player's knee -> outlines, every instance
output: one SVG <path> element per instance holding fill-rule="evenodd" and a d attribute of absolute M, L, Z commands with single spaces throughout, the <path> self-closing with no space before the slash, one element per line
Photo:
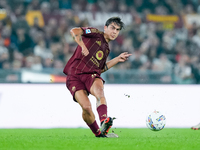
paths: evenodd
<path fill-rule="evenodd" d="M 83 105 L 82 108 L 84 112 L 90 114 L 92 112 L 92 108 L 91 105 Z"/>
<path fill-rule="evenodd" d="M 94 94 L 96 98 L 99 98 L 104 97 L 104 93 L 103 88 L 100 88 L 96 89 Z"/>

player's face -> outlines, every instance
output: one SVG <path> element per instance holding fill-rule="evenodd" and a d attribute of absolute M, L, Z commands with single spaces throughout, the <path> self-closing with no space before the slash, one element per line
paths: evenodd
<path fill-rule="evenodd" d="M 110 40 L 114 40 L 118 37 L 120 29 L 120 25 L 119 27 L 116 23 L 112 23 L 107 27 L 108 26 L 104 26 L 104 33 L 108 36 L 106 37 Z"/>

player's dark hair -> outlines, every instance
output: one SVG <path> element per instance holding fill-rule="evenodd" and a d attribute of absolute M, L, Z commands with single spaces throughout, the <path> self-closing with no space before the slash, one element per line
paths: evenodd
<path fill-rule="evenodd" d="M 123 27 L 124 29 L 124 23 L 122 22 L 120 17 L 112 17 L 110 18 L 106 21 L 105 26 L 109 27 L 108 26 L 112 23 L 116 23 L 119 27 L 120 25 L 120 31 Z"/>

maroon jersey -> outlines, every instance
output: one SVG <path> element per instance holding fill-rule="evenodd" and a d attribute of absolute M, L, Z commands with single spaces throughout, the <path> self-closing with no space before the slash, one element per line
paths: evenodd
<path fill-rule="evenodd" d="M 91 28 L 87 27 L 88 28 L 82 27 L 83 32 L 82 39 L 85 45 L 89 51 L 89 55 L 85 56 L 81 53 L 82 49 L 79 45 L 77 47 L 73 55 L 69 60 L 66 65 L 63 71 L 66 75 L 76 74 L 93 73 L 101 74 L 101 71 L 105 66 L 107 58 L 110 52 L 109 46 L 104 37 L 104 33 L 95 28 Z"/>

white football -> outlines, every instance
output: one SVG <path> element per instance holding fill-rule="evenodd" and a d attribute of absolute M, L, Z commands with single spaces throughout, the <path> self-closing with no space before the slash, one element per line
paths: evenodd
<path fill-rule="evenodd" d="M 165 126 L 166 122 L 166 118 L 162 113 L 158 111 L 155 111 L 153 112 L 147 116 L 146 121 L 146 123 L 147 127 L 153 131 L 158 131 L 162 130 Z"/>

